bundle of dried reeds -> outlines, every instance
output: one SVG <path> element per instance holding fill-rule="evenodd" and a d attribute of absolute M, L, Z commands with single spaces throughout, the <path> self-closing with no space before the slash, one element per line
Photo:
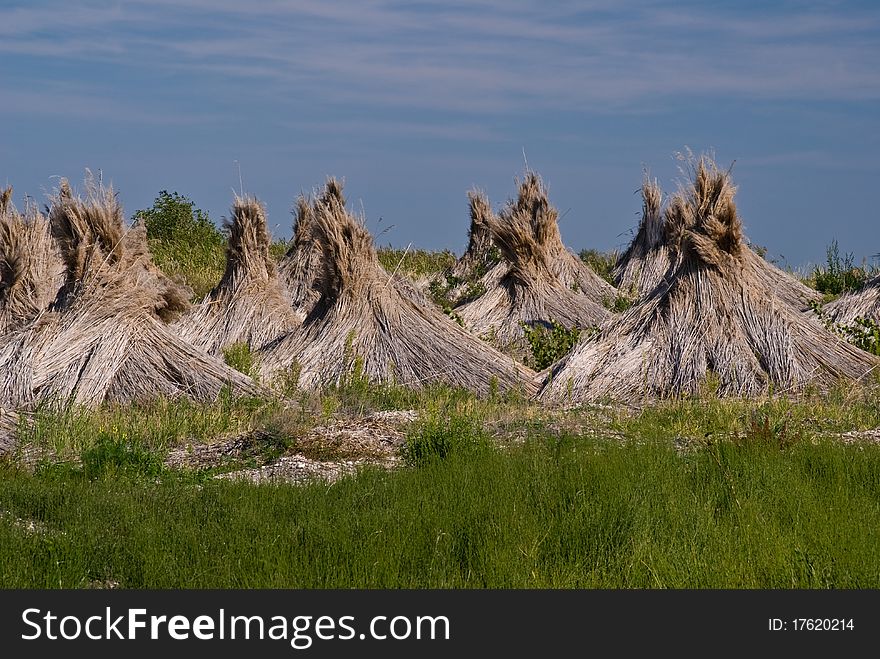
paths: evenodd
<path fill-rule="evenodd" d="M 636 235 L 627 249 L 618 259 L 613 272 L 613 276 L 619 290 L 633 295 L 637 298 L 644 298 L 661 282 L 668 271 L 671 263 L 669 249 L 665 239 L 664 222 L 662 207 L 662 191 L 657 180 L 646 176 L 641 188 L 642 202 L 642 215 Z"/>
<path fill-rule="evenodd" d="M 315 237 L 315 217 L 319 208 L 332 204 L 345 207 L 346 202 L 343 192 L 343 183 L 339 180 L 329 176 L 321 193 L 314 194 L 312 200 L 301 194 L 296 202 L 293 236 L 290 248 L 280 262 L 279 267 L 281 279 L 288 291 L 290 302 L 295 310 L 304 316 L 308 314 L 320 298 L 320 288 L 318 282 L 323 266 L 322 261 L 323 253 Z M 434 306 L 429 298 L 410 280 L 400 273 L 392 273 L 393 285 L 405 296 L 422 306 Z"/>
<path fill-rule="evenodd" d="M 584 341 L 552 368 L 540 396 L 547 400 L 584 402 L 607 399 L 632 402 L 682 395 L 709 393 L 724 396 L 759 396 L 771 391 L 795 391 L 808 386 L 826 388 L 842 378 L 859 379 L 880 368 L 879 360 L 853 347 L 799 312 L 775 294 L 757 273 L 750 256 L 754 254 L 744 241 L 733 198 L 735 190 L 728 171 L 722 171 L 706 156 L 694 165 L 692 189 L 671 202 L 675 210 L 667 215 L 665 230 L 673 255 L 672 269 L 666 280 L 627 312 L 611 321 L 598 335 Z"/>
<path fill-rule="evenodd" d="M 128 229 L 125 223 L 123 210 L 112 188 L 94 180 L 88 171 L 85 183 L 86 197 L 74 195 L 67 180 L 63 179 L 47 210 L 52 234 L 58 244 L 66 269 L 66 281 L 58 303 L 62 309 L 68 297 L 76 298 L 76 289 L 90 277 L 99 277 L 103 271 L 121 271 L 143 291 L 144 298 L 140 302 L 149 305 L 151 314 L 167 323 L 176 319 L 190 308 L 191 289 L 170 279 L 153 263 L 147 241 L 146 226 L 138 224 Z"/>
<path fill-rule="evenodd" d="M 245 343 L 254 350 L 281 334 L 299 325 L 305 316 L 292 308 L 285 289 L 279 280 L 275 262 L 270 253 L 271 240 L 264 207 L 255 197 L 236 197 L 232 206 L 226 257 L 226 268 L 222 279 L 203 301 L 176 323 L 175 328 L 184 339 L 211 354 L 222 354 L 223 349 L 233 344 Z"/>
<path fill-rule="evenodd" d="M 13 450 L 16 440 L 16 432 L 18 424 L 18 416 L 14 412 L 0 408 L 0 456 Z"/>
<path fill-rule="evenodd" d="M 234 392 L 254 394 L 259 392 L 253 381 L 183 340 L 169 329 L 160 317 L 180 307 L 169 280 L 158 275 L 139 236 L 129 237 L 122 222 L 122 212 L 111 191 L 92 181 L 87 181 L 88 198 L 75 198 L 65 180 L 48 209 L 53 234 L 57 237 L 66 269 L 64 299 L 23 327 L 4 336 L 0 343 L 0 401 L 18 408 L 41 401 L 95 405 L 105 401 L 120 402 L 182 396 L 211 401 L 228 385 Z"/>
<path fill-rule="evenodd" d="M 26 324 L 54 301 L 63 282 L 63 264 L 45 218 L 34 206 L 29 206 L 22 216 L 12 202 L 12 187 L 0 191 L 0 336 Z"/>
<path fill-rule="evenodd" d="M 477 274 L 482 277 L 493 264 L 491 231 L 489 227 L 489 222 L 494 216 L 489 200 L 483 190 L 473 189 L 467 192 L 469 204 L 470 225 L 468 235 L 468 245 L 465 252 L 456 262 L 450 273 L 457 278 L 463 280 L 475 279 Z"/>
<path fill-rule="evenodd" d="M 834 301 L 824 306 L 824 310 L 834 322 L 846 325 L 852 324 L 858 318 L 863 318 L 880 324 L 880 274 L 864 284 L 862 288 L 857 291 L 846 294 Z"/>
<path fill-rule="evenodd" d="M 609 318 L 609 313 L 605 308 L 561 281 L 559 274 L 560 241 L 555 210 L 546 203 L 546 195 L 541 188 L 536 195 L 534 185 L 541 182 L 533 176 L 521 190 L 520 199 L 503 210 L 499 216 L 487 218 L 493 242 L 500 251 L 507 270 L 496 285 L 475 300 L 456 308 L 456 312 L 469 330 L 479 336 L 489 337 L 501 348 L 520 359 L 527 357 L 529 348 L 523 327 L 548 326 L 554 321 L 569 329 L 598 326 Z M 545 202 L 527 203 L 536 196 Z"/>
<path fill-rule="evenodd" d="M 395 286 L 391 277 L 379 264 L 372 239 L 362 224 L 347 212 L 340 195 L 324 195 L 313 207 L 314 237 L 321 251 L 321 270 L 315 282 L 320 298 L 300 327 L 279 338 L 260 351 L 262 374 L 268 381 L 282 373 L 298 372 L 298 385 L 311 389 L 344 381 L 354 374 L 376 383 L 395 383 L 406 386 L 420 387 L 437 382 L 468 388 L 482 394 L 500 390 L 521 389 L 526 393 L 534 392 L 533 373 L 473 337 L 436 309 L 416 304 Z"/>
<path fill-rule="evenodd" d="M 332 197 L 345 204 L 341 183 L 331 178 L 326 182 L 323 197 L 312 202 L 302 194 L 297 199 L 295 209 L 295 218 L 292 241 L 289 249 L 279 264 L 279 273 L 289 292 L 290 303 L 294 309 L 305 317 L 320 297 L 314 283 L 320 270 L 321 250 L 313 239 L 314 209 L 319 203 L 323 203 Z"/>

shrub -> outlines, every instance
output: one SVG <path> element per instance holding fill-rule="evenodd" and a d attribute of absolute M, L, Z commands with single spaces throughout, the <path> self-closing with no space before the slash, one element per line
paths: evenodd
<path fill-rule="evenodd" d="M 582 249 L 579 254 L 580 259 L 596 272 L 601 277 L 611 285 L 616 286 L 613 275 L 613 270 L 616 264 L 618 254 L 615 252 L 603 252 L 593 249 Z"/>
<path fill-rule="evenodd" d="M 556 321 L 551 319 L 548 327 L 543 324 L 528 325 L 524 323 L 523 328 L 532 352 L 535 370 L 542 370 L 555 362 L 569 352 L 581 336 L 581 329 L 577 328 L 568 329 Z"/>
<path fill-rule="evenodd" d="M 840 257 L 838 242 L 834 239 L 826 250 L 826 268 L 816 267 L 813 273 L 813 285 L 816 290 L 826 295 L 837 295 L 860 288 L 867 279 L 867 273 L 863 269 L 854 266 L 852 252 Z"/>
<path fill-rule="evenodd" d="M 134 212 L 133 220 L 144 224 L 154 261 L 169 276 L 180 278 L 192 288 L 197 298 L 205 296 L 221 278 L 225 267 L 225 238 L 206 213 L 195 207 L 195 203 L 178 193 L 162 190 L 151 208 Z"/>
<path fill-rule="evenodd" d="M 880 356 L 880 324 L 868 318 L 857 317 L 851 325 L 839 325 L 839 333 L 851 343 L 864 350 L 872 354 Z"/>

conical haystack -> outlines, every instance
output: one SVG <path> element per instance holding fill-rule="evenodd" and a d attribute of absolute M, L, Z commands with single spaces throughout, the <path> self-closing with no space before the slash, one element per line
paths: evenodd
<path fill-rule="evenodd" d="M 833 321 L 844 325 L 850 325 L 858 318 L 863 318 L 880 324 L 880 274 L 869 281 L 858 291 L 846 294 L 834 301 L 824 306 L 823 310 L 827 313 Z"/>
<path fill-rule="evenodd" d="M 320 296 L 315 284 L 321 265 L 321 250 L 313 239 L 314 209 L 320 203 L 325 203 L 331 198 L 337 199 L 340 203 L 345 204 L 341 183 L 332 178 L 327 181 L 321 198 L 311 202 L 304 195 L 300 195 L 296 202 L 294 227 L 291 245 L 279 264 L 279 273 L 289 292 L 289 301 L 293 308 L 304 317 L 313 307 Z"/>
<path fill-rule="evenodd" d="M 222 354 L 223 348 L 236 343 L 244 343 L 255 349 L 300 324 L 305 316 L 293 309 L 278 276 L 275 262 L 270 253 L 271 237 L 269 233 L 264 206 L 256 198 L 236 196 L 232 209 L 226 257 L 226 269 L 222 279 L 201 304 L 179 320 L 175 327 L 182 338 L 211 354 Z"/>
<path fill-rule="evenodd" d="M 613 272 L 613 276 L 619 290 L 640 299 L 649 294 L 662 280 L 667 273 L 671 264 L 669 249 L 665 237 L 662 204 L 662 191 L 657 181 L 646 176 L 641 188 L 642 202 L 642 214 L 638 229 L 633 241 L 617 261 Z"/>
<path fill-rule="evenodd" d="M 822 296 L 819 292 L 805 285 L 793 276 L 769 262 L 750 248 L 745 255 L 758 279 L 779 298 L 795 309 L 804 312 L 810 311 L 814 303 L 820 300 Z"/>
<path fill-rule="evenodd" d="M 330 176 L 322 190 L 311 202 L 303 195 L 299 196 L 296 203 L 295 219 L 292 243 L 279 265 L 282 281 L 288 289 L 290 302 L 295 310 L 304 316 L 308 314 L 320 298 L 320 285 L 318 281 L 321 275 L 323 254 L 314 237 L 314 219 L 318 208 L 330 204 L 345 207 L 342 182 Z M 434 307 L 433 303 L 417 285 L 404 275 L 394 272 L 392 276 L 392 284 L 402 294 L 421 306 Z"/>
<path fill-rule="evenodd" d="M 22 216 L 11 202 L 12 187 L 0 191 L 0 336 L 26 324 L 48 307 L 55 299 L 63 281 L 63 263 L 49 231 L 48 221 L 33 206 Z"/>
<path fill-rule="evenodd" d="M 127 229 L 122 207 L 112 189 L 95 182 L 89 172 L 86 180 L 87 200 L 73 194 L 66 178 L 62 180 L 48 212 L 51 232 L 59 247 L 66 270 L 66 282 L 57 302 L 63 309 L 66 297 L 77 290 L 80 282 L 85 281 L 88 267 L 92 267 L 95 272 L 110 269 L 126 272 L 129 279 L 136 282 L 141 290 L 150 290 L 151 314 L 165 322 L 171 322 L 189 309 L 192 292 L 189 288 L 170 279 L 154 264 L 148 247 L 146 227 L 140 223 Z M 99 255 L 106 263 L 98 263 Z"/>
<path fill-rule="evenodd" d="M 510 202 L 502 213 L 508 215 L 519 214 L 541 219 L 543 236 L 541 241 L 552 273 L 564 287 L 582 294 L 598 305 L 604 305 L 614 301 L 618 294 L 616 289 L 603 279 L 563 244 L 558 225 L 558 211 L 550 203 L 546 188 L 538 174 L 528 170 L 522 180 L 518 184 L 518 195 L 515 201 Z M 511 265 L 505 258 L 502 252 L 500 261 L 489 269 L 480 282 L 486 292 L 493 290 L 510 269 Z"/>
<path fill-rule="evenodd" d="M 794 391 L 810 385 L 823 389 L 842 378 L 860 379 L 880 367 L 880 361 L 845 342 L 777 297 L 757 274 L 748 255 L 754 254 L 745 243 L 733 199 L 734 189 L 728 172 L 720 171 L 711 160 L 702 157 L 695 167 L 693 189 L 687 197 L 675 201 L 680 211 L 668 216 L 665 231 L 675 257 L 669 279 L 627 312 L 611 321 L 597 336 L 583 341 L 553 367 L 540 397 L 548 400 L 583 402 L 607 399 L 629 402 L 708 392 L 723 396 L 758 396 L 771 391 Z"/>
<path fill-rule="evenodd" d="M 227 384 L 234 392 L 253 394 L 260 392 L 251 380 L 183 340 L 171 331 L 159 317 L 175 307 L 167 279 L 159 275 L 138 235 L 133 238 L 125 232 L 121 210 L 111 190 L 87 181 L 88 199 L 74 198 L 65 180 L 50 207 L 50 220 L 66 266 L 64 294 L 54 306 L 26 326 L 0 339 L 0 402 L 18 407 L 41 401 L 95 405 L 105 401 L 120 402 L 182 396 L 200 400 L 214 400 Z"/>
<path fill-rule="evenodd" d="M 466 329 L 481 337 L 491 337 L 492 342 L 523 360 L 529 353 L 524 327 L 549 326 L 555 321 L 567 328 L 585 328 L 599 325 L 609 318 L 608 311 L 584 295 L 563 284 L 554 270 L 554 263 L 558 256 L 559 237 L 556 214 L 548 204 L 531 204 L 517 203 L 509 206 L 496 218 L 489 218 L 488 222 L 494 243 L 500 250 L 508 269 L 498 284 L 473 301 L 455 308 Z"/>
<path fill-rule="evenodd" d="M 469 204 L 470 225 L 468 235 L 468 245 L 465 252 L 456 262 L 451 271 L 453 276 L 461 280 L 471 280 L 481 278 L 498 260 L 497 253 L 493 254 L 493 245 L 489 223 L 495 217 L 487 197 L 483 191 L 477 189 L 473 189 L 467 192 Z"/>
<path fill-rule="evenodd" d="M 524 214 L 533 218 L 540 218 L 543 244 L 553 273 L 565 287 L 580 293 L 600 305 L 615 299 L 618 293 L 615 287 L 604 280 L 575 254 L 563 244 L 558 225 L 558 212 L 550 202 L 546 188 L 536 172 L 527 172 L 524 178 L 519 184 L 518 199 L 507 212 Z"/>
<path fill-rule="evenodd" d="M 310 389 L 342 381 L 354 372 L 376 383 L 389 383 L 418 387 L 438 382 L 465 387 L 486 395 L 496 387 L 502 390 L 521 389 L 526 393 L 533 391 L 533 373 L 473 337 L 436 309 L 417 305 L 394 286 L 391 277 L 379 264 L 373 242 L 367 230 L 347 212 L 341 199 L 336 196 L 325 197 L 314 208 L 314 236 L 321 250 L 321 271 L 317 281 L 320 298 L 302 325 L 260 350 L 262 373 L 269 380 L 284 372 L 298 371 L 299 385 Z"/>

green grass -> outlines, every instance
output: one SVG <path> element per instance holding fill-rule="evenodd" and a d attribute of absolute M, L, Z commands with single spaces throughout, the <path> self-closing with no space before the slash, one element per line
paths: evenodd
<path fill-rule="evenodd" d="M 0 582 L 5 587 L 80 587 L 96 581 L 115 581 L 125 588 L 222 587 L 396 587 L 821 588 L 876 588 L 880 583 L 877 568 L 880 552 L 874 533 L 880 521 L 880 447 L 801 442 L 783 449 L 763 442 L 723 442 L 681 454 L 667 442 L 645 440 L 631 443 L 540 433 L 504 450 L 480 441 L 467 442 L 468 450 L 449 450 L 394 473 L 370 470 L 328 486 L 260 486 L 209 480 L 198 483 L 174 473 L 155 474 L 154 464 L 139 459 L 117 460 L 128 466 L 90 473 L 70 467 L 47 467 L 31 475 L 11 466 L 0 467 Z M 457 431 L 472 427 L 472 420 L 452 420 L 452 443 L 461 446 Z M 36 520 L 38 531 L 27 531 L 20 520 Z"/>
<path fill-rule="evenodd" d="M 396 272 L 407 276 L 413 279 L 418 279 L 434 276 L 442 273 L 453 266 L 457 258 L 450 250 L 433 251 L 418 249 L 403 249 L 387 246 L 378 248 L 377 252 L 380 263 L 390 273 Z"/>
<path fill-rule="evenodd" d="M 598 275 L 611 285 L 616 287 L 616 282 L 614 281 L 613 272 L 618 256 L 617 251 L 604 252 L 594 249 L 584 249 L 579 252 L 579 256 L 583 262 L 590 266 Z"/>

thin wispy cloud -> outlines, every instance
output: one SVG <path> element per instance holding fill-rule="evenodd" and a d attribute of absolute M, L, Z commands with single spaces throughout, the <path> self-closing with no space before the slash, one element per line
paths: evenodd
<path fill-rule="evenodd" d="M 722 147 L 753 187 L 742 192 L 744 206 L 761 201 L 776 219 L 788 211 L 774 187 L 822 189 L 877 177 L 870 165 L 880 143 L 880 7 L 857 2 L 724 3 L 720 2 L 476 0 L 296 0 L 146 0 L 71 2 L 39 0 L 5 3 L 0 22 L 0 145 L 0 168 L 28 165 L 35 176 L 45 176 L 44 165 L 28 160 L 35 140 L 48 158 L 64 153 L 66 162 L 78 163 L 77 145 L 94 145 L 94 154 L 113 154 L 117 165 L 131 172 L 130 185 L 171 185 L 155 172 L 168 170 L 197 179 L 204 166 L 223 177 L 233 159 L 245 159 L 254 179 L 280 180 L 287 169 L 300 173 L 308 186 L 322 179 L 324 168 L 346 166 L 370 181 L 370 205 L 390 214 L 414 202 L 380 179 L 390 170 L 408 191 L 491 183 L 508 194 L 510 179 L 522 165 L 522 149 L 547 165 L 562 206 L 576 208 L 578 198 L 620 193 L 621 198 L 572 212 L 602 219 L 601 229 L 583 228 L 583 236 L 617 242 L 639 208 L 631 192 L 638 184 L 642 164 L 669 169 L 670 153 L 686 145 Z M 868 216 L 873 203 L 861 189 L 846 194 L 852 217 Z M 803 197 L 799 217 L 832 205 L 828 193 L 819 200 Z M 463 193 L 455 187 L 445 202 L 450 213 L 460 209 Z M 436 238 L 449 226 L 435 217 L 425 223 Z M 274 199 L 287 212 L 290 190 L 278 190 Z M 810 183 L 794 179 L 797 171 L 812 172 Z M 770 173 L 782 179 L 764 184 Z"/>
<path fill-rule="evenodd" d="M 425 108 L 475 113 L 517 113 L 573 108 L 599 111 L 690 96 L 725 95 L 762 99 L 821 98 L 825 100 L 880 99 L 880 70 L 872 63 L 880 60 L 880 13 L 865 10 L 843 17 L 812 12 L 789 12 L 782 21 L 771 12 L 746 17 L 729 10 L 669 10 L 642 3 L 601 4 L 578 11 L 574 3 L 466 3 L 467 9 L 440 4 L 375 2 L 191 2 L 182 7 L 175 2 L 116 3 L 77 10 L 65 3 L 38 4 L 10 11 L 0 28 L 0 53 L 10 56 L 58 58 L 87 65 L 112 63 L 127 70 L 171 71 L 181 75 L 212 76 L 267 86 L 251 92 L 284 104 L 308 94 L 315 102 L 367 104 L 374 107 Z M 200 83 L 208 89 L 217 81 L 203 79 Z"/>

